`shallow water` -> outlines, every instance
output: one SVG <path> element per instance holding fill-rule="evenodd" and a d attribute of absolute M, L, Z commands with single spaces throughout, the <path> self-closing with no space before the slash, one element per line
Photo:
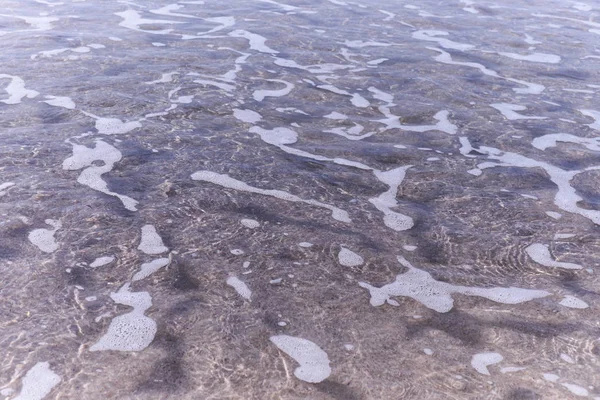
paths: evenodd
<path fill-rule="evenodd" d="M 301 1 L 175 1 L 3 0 L 0 21 L 0 264 L 3 277 L 0 287 L 0 399 L 600 399 L 600 325 L 598 321 L 600 258 L 600 23 L 599 2 L 434 1 L 408 2 Z"/>

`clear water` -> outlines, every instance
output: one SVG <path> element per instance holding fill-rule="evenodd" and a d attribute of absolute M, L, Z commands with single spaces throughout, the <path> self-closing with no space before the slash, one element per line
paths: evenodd
<path fill-rule="evenodd" d="M 383 1 L 150 1 L 2 0 L 0 26 L 0 399 L 543 399 L 600 398 L 600 327 L 598 322 L 600 257 L 600 21 L 600 2 Z"/>

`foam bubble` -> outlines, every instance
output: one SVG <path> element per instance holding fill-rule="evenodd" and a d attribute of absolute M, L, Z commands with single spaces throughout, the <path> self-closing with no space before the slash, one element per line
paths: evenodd
<path fill-rule="evenodd" d="M 490 104 L 491 107 L 496 109 L 501 112 L 504 117 L 509 120 L 527 120 L 525 119 L 541 120 L 546 119 L 546 117 L 530 116 L 525 116 L 521 114 L 517 113 L 517 111 L 523 111 L 527 109 L 525 106 L 518 105 L 506 103 L 497 103 L 493 104 Z"/>
<path fill-rule="evenodd" d="M 412 37 L 419 40 L 430 41 L 437 42 L 440 46 L 444 48 L 457 50 L 464 51 L 469 50 L 474 48 L 475 46 L 468 44 L 466 44 L 455 42 L 440 36 L 446 36 L 450 34 L 446 31 L 434 30 L 420 30 L 412 33 Z"/>
<path fill-rule="evenodd" d="M 274 197 L 283 200 L 291 202 L 299 202 L 327 209 L 332 212 L 332 217 L 338 221 L 350 223 L 351 221 L 347 212 L 339 208 L 314 200 L 305 200 L 297 196 L 281 190 L 267 190 L 253 187 L 241 181 L 235 179 L 225 174 L 220 174 L 210 171 L 202 170 L 194 173 L 190 176 L 193 180 L 204 181 L 222 186 L 227 188 Z"/>
<path fill-rule="evenodd" d="M 105 335 L 100 338 L 98 342 L 90 347 L 90 351 L 104 351 L 108 350 L 123 351 L 141 351 L 150 345 L 157 331 L 157 326 L 155 321 L 144 315 L 145 311 L 152 306 L 152 300 L 149 292 L 131 292 L 129 286 L 131 284 L 127 283 L 117 292 L 111 293 L 111 297 L 116 303 L 130 306 L 134 309 L 128 313 L 113 318 Z"/>
<path fill-rule="evenodd" d="M 174 30 L 172 29 L 142 29 L 141 26 L 144 25 L 154 26 L 158 24 L 180 24 L 184 22 L 170 20 L 148 19 L 142 18 L 138 12 L 132 9 L 130 9 L 125 11 L 116 13 L 114 14 L 124 19 L 118 25 L 133 30 L 150 34 L 162 35 L 169 34 Z"/>
<path fill-rule="evenodd" d="M 587 209 L 579 207 L 577 203 L 582 200 L 576 193 L 575 189 L 571 186 L 570 181 L 578 174 L 587 171 L 600 169 L 599 166 L 591 167 L 581 170 L 564 170 L 553 165 L 533 159 L 529 158 L 517 153 L 507 152 L 494 148 L 485 146 L 481 146 L 477 151 L 481 154 L 487 155 L 489 159 L 495 160 L 498 162 L 487 162 L 479 164 L 477 168 L 482 169 L 503 166 L 507 166 L 525 168 L 542 168 L 549 176 L 551 181 L 557 185 L 558 189 L 553 202 L 561 209 L 572 213 L 577 214 L 589 219 L 596 224 L 600 224 L 600 211 Z M 473 148 L 465 136 L 460 139 L 462 145 L 461 150 L 461 154 L 469 156 L 468 154 Z"/>
<path fill-rule="evenodd" d="M 253 91 L 253 98 L 257 101 L 263 101 L 265 97 L 279 97 L 284 96 L 290 93 L 295 86 L 293 84 L 283 80 L 277 79 L 267 79 L 267 81 L 272 82 L 276 82 L 284 84 L 285 86 L 284 88 L 275 90 L 264 90 L 264 89 Z"/>
<path fill-rule="evenodd" d="M 250 110 L 240 109 L 234 108 L 233 111 L 233 116 L 237 119 L 243 122 L 248 123 L 254 123 L 259 122 L 262 118 L 262 116 L 258 113 L 254 111 Z"/>
<path fill-rule="evenodd" d="M 503 374 L 515 372 L 517 372 L 527 369 L 524 367 L 505 367 L 500 369 L 500 372 Z"/>
<path fill-rule="evenodd" d="M 54 235 L 58 229 L 62 226 L 59 220 L 46 219 L 45 223 L 53 227 L 55 229 L 36 229 L 30 232 L 28 236 L 29 241 L 37 247 L 42 251 L 46 253 L 51 253 L 57 250 L 59 247 L 55 240 Z"/>
<path fill-rule="evenodd" d="M 576 396 L 587 397 L 589 394 L 588 390 L 578 385 L 569 383 L 562 383 L 560 384 Z"/>
<path fill-rule="evenodd" d="M 331 373 L 330 362 L 327 354 L 317 345 L 311 341 L 302 338 L 283 335 L 270 336 L 271 342 L 275 344 L 279 349 L 294 359 L 300 366 L 294 370 L 294 375 L 299 379 L 311 383 L 318 383 L 328 378 Z"/>
<path fill-rule="evenodd" d="M 257 221 L 253 219 L 242 219 L 240 222 L 242 225 L 248 228 L 253 229 L 260 227 L 260 223 Z"/>
<path fill-rule="evenodd" d="M 121 160 L 122 156 L 119 150 L 112 146 L 100 140 L 96 140 L 94 148 L 89 148 L 82 145 L 73 145 L 73 155 L 63 161 L 62 169 L 69 170 L 77 170 L 85 168 L 80 174 L 77 180 L 79 183 L 98 191 L 119 198 L 127 210 L 133 211 L 137 210 L 136 206 L 138 202 L 130 197 L 118 194 L 110 191 L 106 183 L 100 178 L 103 174 L 111 171 L 115 163 Z M 105 165 L 99 166 L 93 165 L 93 162 L 98 160 L 103 161 Z"/>
<path fill-rule="evenodd" d="M 227 284 L 235 289 L 237 293 L 245 299 L 250 301 L 252 293 L 248 286 L 242 281 L 238 278 L 234 276 L 228 278 L 226 282 Z"/>
<path fill-rule="evenodd" d="M 338 254 L 338 260 L 341 265 L 348 267 L 353 267 L 361 265 L 364 263 L 363 257 L 352 251 L 344 247 L 340 247 L 342 248 Z"/>
<path fill-rule="evenodd" d="M 540 53 L 535 53 L 523 55 L 516 53 L 502 52 L 497 53 L 502 56 L 517 60 L 524 61 L 543 63 L 557 64 L 561 61 L 561 57 L 557 55 L 552 54 Z"/>
<path fill-rule="evenodd" d="M 567 269 L 580 269 L 584 268 L 581 265 L 572 263 L 560 262 L 553 260 L 550 253 L 548 246 L 540 243 L 534 243 L 529 246 L 525 249 L 527 253 L 531 258 L 535 262 L 547 267 L 551 267 Z"/>
<path fill-rule="evenodd" d="M 434 280 L 428 272 L 413 267 L 405 258 L 398 256 L 398 261 L 409 270 L 397 276 L 394 282 L 378 288 L 361 281 L 358 285 L 370 291 L 370 305 L 379 306 L 385 303 L 397 305 L 396 301 L 391 299 L 392 296 L 402 296 L 409 297 L 421 303 L 426 307 L 442 313 L 449 312 L 453 307 L 454 302 L 452 295 L 457 293 L 469 296 L 483 297 L 493 301 L 505 304 L 518 304 L 538 298 L 549 296 L 549 291 L 526 289 L 511 287 L 506 288 L 500 287 L 485 288 L 460 286 Z"/>
<path fill-rule="evenodd" d="M 538 137 L 532 140 L 532 145 L 536 148 L 541 150 L 545 150 L 548 148 L 557 146 L 557 143 L 560 142 L 580 144 L 590 150 L 596 151 L 600 151 L 600 138 L 584 138 L 576 136 L 571 134 L 563 133 L 558 133 L 556 134 L 549 134 Z"/>
<path fill-rule="evenodd" d="M 553 382 L 557 382 L 560 378 L 558 375 L 550 373 L 545 373 L 544 372 L 543 377 L 546 381 Z"/>
<path fill-rule="evenodd" d="M 141 240 L 137 250 L 139 250 L 146 254 L 153 255 L 160 254 L 169 250 L 163 243 L 162 238 L 158 234 L 155 227 L 153 225 L 147 224 L 142 227 L 141 232 Z"/>
<path fill-rule="evenodd" d="M 48 362 L 37 362 L 26 374 L 22 380 L 22 388 L 18 396 L 12 399 L 15 400 L 41 400 L 51 392 L 53 388 L 61 382 L 61 377 L 52 371 Z"/>
<path fill-rule="evenodd" d="M 234 37 L 239 37 L 247 39 L 251 50 L 255 50 L 262 53 L 271 54 L 276 54 L 280 52 L 272 49 L 265 44 L 266 38 L 260 35 L 243 30 L 234 30 L 227 35 Z"/>
<path fill-rule="evenodd" d="M 579 309 L 585 309 L 589 307 L 588 303 L 574 296 L 570 295 L 566 295 L 559 303 L 561 305 L 565 307 Z"/>
<path fill-rule="evenodd" d="M 600 130 L 600 111 L 592 110 L 580 109 L 582 110 L 579 110 L 583 115 L 588 116 L 594 119 L 595 121 L 590 124 L 586 124 L 591 128 L 596 130 Z"/>
<path fill-rule="evenodd" d="M 170 72 L 161 74 L 161 78 L 160 78 L 156 80 L 146 82 L 144 83 L 148 84 L 169 83 L 173 81 L 174 76 L 179 74 L 179 72 L 173 71 L 175 72 Z"/>
<path fill-rule="evenodd" d="M 76 106 L 72 99 L 68 97 L 67 97 L 45 96 L 45 98 L 49 100 L 42 101 L 52 106 L 65 108 L 68 109 L 75 109 Z"/>
<path fill-rule="evenodd" d="M 374 171 L 375 176 L 383 183 L 389 186 L 388 190 L 377 197 L 369 199 L 369 202 L 375 206 L 375 207 L 384 214 L 384 224 L 388 227 L 396 231 L 402 231 L 410 229 L 414 226 L 414 222 L 412 218 L 390 209 L 397 206 L 396 198 L 399 186 L 402 182 L 405 176 L 406 172 L 411 166 L 410 165 L 397 168 L 387 171 Z"/>
<path fill-rule="evenodd" d="M 7 193 L 6 189 L 7 189 L 16 185 L 15 184 L 14 182 L 7 182 L 0 184 L 0 197 L 6 195 Z"/>
<path fill-rule="evenodd" d="M 503 356 L 501 354 L 493 352 L 489 352 L 487 353 L 480 353 L 476 354 L 472 357 L 471 364 L 474 369 L 481 374 L 486 375 L 490 375 L 489 371 L 487 367 L 491 365 L 497 364 L 503 360 Z"/>
<path fill-rule="evenodd" d="M 116 257 L 112 256 L 106 256 L 97 258 L 89 265 L 91 268 L 95 268 L 103 266 L 108 264 L 114 261 Z"/>
<path fill-rule="evenodd" d="M 170 258 L 160 258 L 150 262 L 142 264 L 140 271 L 135 274 L 132 279 L 132 282 L 143 279 L 149 276 L 157 271 L 161 268 L 167 266 L 170 262 Z"/>
<path fill-rule="evenodd" d="M 0 102 L 7 104 L 20 104 L 23 98 L 36 98 L 40 93 L 34 90 L 30 90 L 25 88 L 25 83 L 23 79 L 19 77 L 5 74 L 0 74 L 0 79 L 10 79 L 11 81 L 5 88 L 5 90 L 9 95 L 8 99 L 0 100 Z"/>

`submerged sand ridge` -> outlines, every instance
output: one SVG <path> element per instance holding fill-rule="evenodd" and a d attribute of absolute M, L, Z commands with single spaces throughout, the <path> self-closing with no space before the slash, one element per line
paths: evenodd
<path fill-rule="evenodd" d="M 600 110 L 596 103 L 600 87 L 597 5 L 589 2 L 529 4 L 471 0 L 452 2 L 259 1 L 213 2 L 196 1 L 108 2 L 71 0 L 20 2 L 8 0 L 0 13 L 2 53 L 0 57 L 0 267 L 2 271 L 0 326 L 0 399 L 197 399 L 201 398 L 290 399 L 600 398 L 598 304 L 600 256 Z"/>

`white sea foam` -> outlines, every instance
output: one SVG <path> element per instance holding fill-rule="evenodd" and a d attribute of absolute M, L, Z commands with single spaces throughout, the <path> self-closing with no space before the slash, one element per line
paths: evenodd
<path fill-rule="evenodd" d="M 22 388 L 18 396 L 13 398 L 12 400 L 41 400 L 51 392 L 53 388 L 61 382 L 61 377 L 51 370 L 49 362 L 38 362 L 29 370 L 22 379 Z"/>
<path fill-rule="evenodd" d="M 502 56 L 517 60 L 524 61 L 544 63 L 556 64 L 561 61 L 561 57 L 557 55 L 552 54 L 540 53 L 535 53 L 523 55 L 516 53 L 502 52 L 497 53 Z"/>
<path fill-rule="evenodd" d="M 600 137 L 590 138 L 584 138 L 576 136 L 571 134 L 563 133 L 559 133 L 555 134 L 549 134 L 541 136 L 536 138 L 532 141 L 532 145 L 540 150 L 544 150 L 548 148 L 557 146 L 557 142 L 573 143 L 582 145 L 590 150 L 596 151 L 600 151 Z"/>
<path fill-rule="evenodd" d="M 350 100 L 352 104 L 356 107 L 363 108 L 367 107 L 370 105 L 369 101 L 357 93 L 351 93 L 345 90 L 337 88 L 337 87 L 331 84 L 325 84 L 316 86 L 321 89 L 329 91 L 333 93 L 339 94 L 341 95 L 350 96 Z"/>
<path fill-rule="evenodd" d="M 556 234 L 555 234 L 553 239 L 555 240 L 566 239 L 571 238 L 577 236 L 574 234 L 562 233 L 558 233 Z"/>
<path fill-rule="evenodd" d="M 334 111 L 329 114 L 325 115 L 324 118 L 336 120 L 347 120 L 348 118 L 348 116 L 344 114 L 339 113 Z"/>
<path fill-rule="evenodd" d="M 560 356 L 561 359 L 566 362 L 571 364 L 575 364 L 575 363 L 574 359 L 570 356 L 564 353 L 561 353 Z"/>
<path fill-rule="evenodd" d="M 362 125 L 355 123 L 353 127 L 338 127 L 327 130 L 323 132 L 332 133 L 344 137 L 347 139 L 355 141 L 364 139 L 374 135 L 377 132 L 373 131 L 361 134 L 364 128 Z"/>
<path fill-rule="evenodd" d="M 560 384 L 576 396 L 587 397 L 589 394 L 588 390 L 581 386 L 575 384 L 567 383 L 562 383 Z"/>
<path fill-rule="evenodd" d="M 548 246 L 540 243 L 534 243 L 529 246 L 525 249 L 527 253 L 531 258 L 535 262 L 547 267 L 561 268 L 566 269 L 582 269 L 583 267 L 579 264 L 563 262 L 559 262 L 552 259 Z"/>
<path fill-rule="evenodd" d="M 412 37 L 419 40 L 430 41 L 436 42 L 442 47 L 447 49 L 451 49 L 463 51 L 466 51 L 474 48 L 475 46 L 469 44 L 465 44 L 452 41 L 442 36 L 449 36 L 449 33 L 445 31 L 435 30 L 420 30 L 412 33 Z"/>
<path fill-rule="evenodd" d="M 339 64 L 325 63 L 305 66 L 299 64 L 295 61 L 276 57 L 274 62 L 275 64 L 283 67 L 292 68 L 302 69 L 317 75 L 331 74 L 338 70 L 349 69 L 354 67 L 354 65 L 345 65 Z"/>
<path fill-rule="evenodd" d="M 161 74 L 161 78 L 160 78 L 156 80 L 146 82 L 144 83 L 148 84 L 169 83 L 173 81 L 174 76 L 179 74 L 179 72 L 173 71 L 175 72 L 170 72 Z"/>
<path fill-rule="evenodd" d="M 294 375 L 301 380 L 312 383 L 318 383 L 328 378 L 331 373 L 330 362 L 327 354 L 317 345 L 311 341 L 301 338 L 284 335 L 270 336 L 271 342 L 275 344 L 279 349 L 294 359 L 300 366 L 294 370 Z"/>
<path fill-rule="evenodd" d="M 105 257 L 100 257 L 95 259 L 89 266 L 92 268 L 95 268 L 103 266 L 108 264 L 114 261 L 116 257 L 112 256 L 103 256 Z"/>
<path fill-rule="evenodd" d="M 233 287 L 240 296 L 247 300 L 250 300 L 251 298 L 252 293 L 248 286 L 242 281 L 238 278 L 234 276 L 228 278 L 226 282 L 229 286 Z"/>
<path fill-rule="evenodd" d="M 11 79 L 10 83 L 6 86 L 4 90 L 8 93 L 9 97 L 6 99 L 0 100 L 0 102 L 7 104 L 20 104 L 23 98 L 34 98 L 38 96 L 39 92 L 25 88 L 25 83 L 23 79 L 18 76 L 14 76 L 5 74 L 0 74 L 0 79 Z"/>
<path fill-rule="evenodd" d="M 454 294 L 483 297 L 493 301 L 505 304 L 517 304 L 544 297 L 549 296 L 549 291 L 526 289 L 512 287 L 499 287 L 485 288 L 461 286 L 435 280 L 428 272 L 415 268 L 403 256 L 398 256 L 398 261 L 409 270 L 397 276 L 394 282 L 378 288 L 364 282 L 358 284 L 369 291 L 371 296 L 370 304 L 374 306 L 379 306 L 384 304 L 399 305 L 391 296 L 403 296 L 412 298 L 427 307 L 441 313 L 449 312 L 453 307 L 454 302 L 452 296 Z"/>
<path fill-rule="evenodd" d="M 517 111 L 523 111 L 527 109 L 525 106 L 518 105 L 506 103 L 496 103 L 494 104 L 490 104 L 491 107 L 496 109 L 501 112 L 504 117 L 509 120 L 527 120 L 525 119 L 539 120 L 546 119 L 546 117 L 532 116 L 527 116 L 517 113 Z"/>
<path fill-rule="evenodd" d="M 94 148 L 89 148 L 82 145 L 73 144 L 73 156 L 63 161 L 62 169 L 69 170 L 78 170 L 83 169 L 77 180 L 80 183 L 105 194 L 119 198 L 127 210 L 136 211 L 137 201 L 127 196 L 112 192 L 108 188 L 107 184 L 100 178 L 103 174 L 111 171 L 115 163 L 121 160 L 122 156 L 119 150 L 101 140 L 96 140 Z M 92 165 L 96 161 L 103 161 L 104 165 L 100 166 Z"/>
<path fill-rule="evenodd" d="M 495 167 L 509 166 L 524 168 L 541 168 L 548 174 L 551 181 L 557 185 L 558 189 L 554 199 L 556 206 L 565 211 L 572 213 L 577 214 L 589 219 L 596 224 L 600 224 L 600 211 L 596 210 L 591 210 L 579 207 L 577 203 L 583 199 L 576 194 L 575 190 L 570 184 L 571 180 L 578 174 L 586 171 L 599 170 L 600 166 L 590 167 L 583 170 L 571 170 L 567 171 L 546 163 L 529 158 L 517 153 L 505 152 L 495 148 L 485 146 L 481 146 L 477 151 L 485 155 L 489 158 L 498 162 L 487 162 L 478 164 L 479 170 Z M 473 149 L 466 137 L 461 137 L 461 154 L 467 154 Z"/>
<path fill-rule="evenodd" d="M 192 15 L 181 13 L 173 12 L 184 8 L 185 6 L 178 4 L 169 4 L 165 6 L 157 9 L 150 10 L 151 13 L 159 15 L 179 17 L 188 18 L 199 19 L 203 18 Z"/>
<path fill-rule="evenodd" d="M 141 351 L 148 347 L 154 338 L 157 331 L 157 326 L 155 321 L 144 315 L 145 311 L 152 306 L 152 300 L 149 292 L 130 292 L 130 283 L 126 283 L 118 292 L 111 293 L 111 297 L 116 303 L 129 306 L 134 309 L 128 313 L 113 318 L 108 328 L 107 333 L 100 338 L 98 342 L 90 347 L 90 351 L 104 351 L 108 350 L 123 351 Z"/>
<path fill-rule="evenodd" d="M 265 97 L 279 97 L 284 96 L 290 93 L 294 87 L 293 84 L 283 80 L 277 79 L 268 79 L 265 81 L 281 83 L 285 85 L 285 87 L 281 89 L 271 90 L 260 89 L 253 92 L 253 98 L 257 101 L 263 101 Z"/>
<path fill-rule="evenodd" d="M 78 46 L 80 47 L 67 48 L 63 48 L 41 51 L 37 53 L 30 56 L 33 61 L 39 57 L 42 58 L 50 58 L 63 53 L 67 52 L 78 53 L 78 54 L 85 53 L 89 53 L 91 50 L 91 48 L 87 46 Z M 74 56 L 69 56 L 72 57 Z M 70 59 L 72 58 L 67 58 Z"/>
<path fill-rule="evenodd" d="M 119 119 L 115 118 L 110 118 L 100 117 L 85 111 L 83 113 L 88 116 L 96 119 L 95 127 L 98 131 L 98 133 L 108 135 L 115 135 L 124 134 L 129 132 L 135 129 L 142 127 L 142 124 L 138 121 L 131 121 L 125 122 Z"/>
<path fill-rule="evenodd" d="M 249 43 L 250 49 L 263 53 L 270 54 L 276 54 L 280 52 L 270 48 L 266 44 L 266 38 L 260 35 L 243 30 L 234 30 L 227 35 L 234 37 L 239 37 L 247 39 Z"/>
<path fill-rule="evenodd" d="M 139 250 L 146 254 L 153 255 L 160 254 L 169 250 L 163 243 L 162 239 L 158 233 L 153 225 L 147 224 L 142 227 L 141 232 L 141 240 L 137 250 Z"/>
<path fill-rule="evenodd" d="M 549 382 L 557 382 L 560 378 L 558 375 L 550 373 L 544 373 L 543 376 L 544 380 L 548 381 Z"/>
<path fill-rule="evenodd" d="M 593 129 L 598 130 L 600 131 L 600 111 L 586 109 L 583 109 L 579 110 L 583 115 L 588 116 L 595 120 L 593 123 L 586 125 Z"/>
<path fill-rule="evenodd" d="M 57 250 L 59 247 L 58 243 L 55 240 L 54 235 L 62 226 L 59 220 L 47 219 L 46 218 L 45 223 L 53 227 L 55 229 L 36 229 L 30 232 L 28 236 L 29 241 L 37 247 L 42 251 L 46 253 L 51 253 Z"/>
<path fill-rule="evenodd" d="M 43 102 L 48 104 L 52 106 L 65 108 L 68 109 L 74 109 L 77 107 L 76 106 L 72 99 L 68 97 L 46 96 L 44 97 L 49 100 L 44 100 Z"/>
<path fill-rule="evenodd" d="M 262 118 L 262 116 L 258 113 L 252 110 L 234 108 L 233 111 L 233 116 L 237 119 L 243 122 L 248 123 L 254 123 L 259 122 Z"/>
<path fill-rule="evenodd" d="M 342 246 L 338 254 L 338 260 L 341 265 L 348 267 L 353 267 L 361 265 L 364 263 L 364 259 L 358 254 Z"/>
<path fill-rule="evenodd" d="M 386 171 L 374 171 L 375 176 L 382 182 L 389 186 L 388 190 L 377 197 L 368 199 L 375 207 L 384 214 L 384 224 L 388 227 L 396 231 L 402 231 L 407 230 L 413 227 L 414 223 L 413 219 L 410 217 L 392 210 L 397 204 L 396 197 L 399 185 L 402 183 L 407 171 L 411 166 L 409 165 Z"/>
<path fill-rule="evenodd" d="M 368 65 L 372 65 L 375 66 L 389 60 L 390 59 L 384 58 L 378 58 L 380 59 L 371 60 L 367 62 Z"/>
<path fill-rule="evenodd" d="M 51 30 L 53 27 L 52 22 L 59 21 L 59 18 L 51 16 L 39 16 L 35 17 L 31 16 L 25 16 L 5 14 L 0 14 L 0 16 L 13 18 L 17 18 L 22 20 L 33 28 L 33 30 L 40 31 L 44 31 Z M 20 32 L 26 32 L 29 30 L 21 30 Z"/>
<path fill-rule="evenodd" d="M 533 45 L 537 44 L 541 44 L 542 42 L 535 40 L 528 34 L 525 34 L 525 38 L 524 41 L 528 44 Z"/>
<path fill-rule="evenodd" d="M 147 263 L 143 263 L 139 272 L 134 275 L 131 281 L 141 280 L 149 276 L 166 266 L 170 263 L 170 258 L 159 258 Z"/>
<path fill-rule="evenodd" d="M 6 191 L 11 187 L 15 186 L 15 183 L 13 182 L 6 182 L 1 184 L 0 185 L 0 197 L 5 195 L 9 192 Z"/>
<path fill-rule="evenodd" d="M 352 40 L 345 40 L 343 43 L 344 46 L 351 48 L 377 47 L 385 47 L 392 46 L 392 44 L 388 43 L 378 42 L 374 41 Z"/>
<path fill-rule="evenodd" d="M 427 47 L 427 49 L 441 53 L 433 58 L 437 61 L 446 64 L 464 66 L 480 70 L 483 74 L 516 83 L 526 86 L 526 88 L 513 88 L 513 91 L 520 94 L 540 94 L 545 90 L 545 86 L 540 84 L 532 83 L 512 78 L 504 77 L 500 75 L 495 71 L 490 69 L 479 63 L 471 62 L 462 62 L 454 61 L 449 53 L 438 48 Z"/>
<path fill-rule="evenodd" d="M 486 353 L 479 353 L 474 355 L 471 360 L 471 365 L 475 370 L 481 374 L 486 375 L 491 375 L 487 367 L 491 365 L 497 364 L 503 360 L 503 356 L 501 354 L 493 352 L 488 352 Z"/>
<path fill-rule="evenodd" d="M 386 18 L 383 19 L 383 21 L 389 21 L 393 19 L 393 18 L 397 15 L 393 13 L 385 10 L 380 10 L 382 9 L 378 10 L 378 11 L 386 15 Z"/>
<path fill-rule="evenodd" d="M 275 5 L 282 8 L 283 10 L 288 11 L 293 11 L 301 9 L 298 7 L 285 4 L 279 3 L 273 0 L 258 0 L 258 1 Z"/>
<path fill-rule="evenodd" d="M 527 369 L 524 367 L 504 367 L 500 369 L 500 372 L 503 374 L 515 372 L 517 372 Z"/>
<path fill-rule="evenodd" d="M 394 96 L 379 89 L 372 86 L 368 88 L 369 92 L 373 93 L 373 97 L 386 103 L 390 108 L 393 104 L 394 100 Z"/>
<path fill-rule="evenodd" d="M 565 307 L 579 309 L 585 309 L 589 307 L 589 304 L 582 300 L 574 296 L 570 295 L 566 295 L 559 303 L 561 305 Z"/>
<path fill-rule="evenodd" d="M 287 153 L 320 161 L 328 161 L 336 163 L 336 164 L 349 166 L 365 170 L 372 170 L 372 168 L 362 163 L 340 158 L 330 158 L 313 154 L 287 146 L 287 145 L 296 143 L 298 136 L 296 132 L 288 128 L 282 127 L 278 127 L 271 130 L 264 129 L 257 126 L 252 126 L 249 131 L 252 133 L 258 134 L 264 142 L 278 147 Z"/>
<path fill-rule="evenodd" d="M 260 223 L 257 221 L 253 219 L 242 219 L 240 222 L 242 225 L 248 228 L 253 229 L 260 227 Z"/>
<path fill-rule="evenodd" d="M 373 120 L 374 122 L 378 122 L 384 124 L 386 128 L 382 128 L 382 131 L 393 129 L 401 129 L 406 131 L 419 132 L 423 132 L 435 130 L 444 132 L 451 135 L 455 135 L 458 129 L 457 126 L 451 123 L 448 118 L 449 114 L 450 114 L 448 110 L 443 110 L 436 113 L 434 117 L 438 122 L 432 125 L 405 125 L 400 122 L 400 116 L 394 115 L 388 106 L 381 106 L 377 109 L 387 118 L 378 120 Z"/>
<path fill-rule="evenodd" d="M 137 31 L 146 33 L 151 34 L 161 35 L 170 34 L 174 29 L 142 29 L 141 26 L 144 25 L 167 24 L 180 24 L 184 22 L 170 20 L 150 19 L 142 18 L 140 14 L 136 10 L 130 9 L 125 11 L 116 13 L 114 14 L 124 19 L 119 24 L 120 26 Z"/>
<path fill-rule="evenodd" d="M 220 174 L 209 171 L 198 171 L 191 175 L 192 180 L 209 182 L 224 187 L 232 189 L 274 197 L 283 200 L 291 202 L 299 202 L 330 210 L 334 219 L 344 222 L 351 222 L 347 212 L 336 207 L 314 200 L 306 200 L 282 190 L 262 189 L 251 186 L 241 181 L 235 179 L 225 174 Z"/>
<path fill-rule="evenodd" d="M 562 214 L 558 213 L 559 212 L 550 211 L 546 211 L 545 214 L 554 219 L 557 220 L 561 218 L 562 218 Z M 480 169 L 479 171 L 481 171 Z"/>

